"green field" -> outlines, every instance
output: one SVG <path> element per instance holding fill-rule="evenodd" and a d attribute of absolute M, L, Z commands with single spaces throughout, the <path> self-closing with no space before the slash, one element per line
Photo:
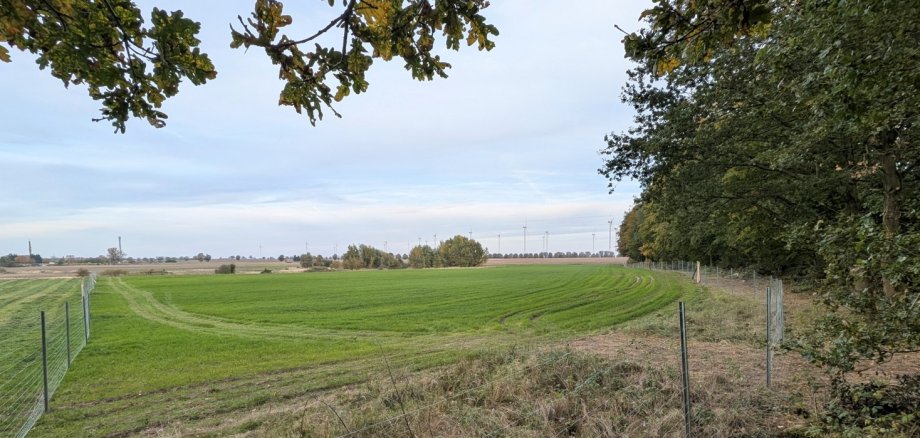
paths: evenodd
<path fill-rule="evenodd" d="M 179 434 L 235 432 L 222 424 L 265 403 L 292 400 L 316 390 L 362 381 L 384 369 L 386 363 L 403 370 L 422 369 L 455 361 L 464 356 L 497 349 L 550 342 L 608 328 L 669 305 L 692 286 L 678 275 L 598 265 L 543 265 L 472 269 L 411 270 L 227 276 L 139 276 L 101 279 L 93 296 L 93 335 L 52 400 L 52 413 L 44 415 L 32 433 L 36 436 L 79 436 L 174 431 Z"/>
<path fill-rule="evenodd" d="M 49 384 L 54 388 L 64 376 L 67 366 L 67 355 L 65 302 L 70 304 L 71 357 L 77 354 L 83 345 L 83 332 L 80 281 L 75 279 L 36 279 L 32 280 L 0 280 L 0 436 L 14 435 L 23 427 L 24 419 L 32 415 L 36 417 L 40 411 L 36 409 L 39 394 L 42 387 L 41 327 L 40 312 L 46 311 L 46 341 L 48 357 Z"/>

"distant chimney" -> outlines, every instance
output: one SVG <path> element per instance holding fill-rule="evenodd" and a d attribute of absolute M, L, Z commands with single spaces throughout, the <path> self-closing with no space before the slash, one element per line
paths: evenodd
<path fill-rule="evenodd" d="M 122 248 L 121 237 L 120 235 L 118 238 L 118 240 L 119 254 L 123 254 Z"/>
<path fill-rule="evenodd" d="M 31 242 L 29 239 L 28 243 L 29 253 L 29 258 L 31 261 L 32 257 L 32 249 Z"/>

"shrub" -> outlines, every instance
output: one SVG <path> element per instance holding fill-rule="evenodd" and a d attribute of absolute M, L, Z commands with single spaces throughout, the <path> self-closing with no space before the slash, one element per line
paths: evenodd
<path fill-rule="evenodd" d="M 262 274 L 271 274 L 273 270 L 265 268 L 259 273 Z"/>
<path fill-rule="evenodd" d="M 164 269 L 157 270 L 153 269 L 150 269 L 146 271 L 141 272 L 143 273 L 141 274 L 148 275 L 167 275 L 170 273 Z"/>
<path fill-rule="evenodd" d="M 223 264 L 216 268 L 214 273 L 219 274 L 234 274 L 236 269 L 236 265 L 234 264 Z"/>
<path fill-rule="evenodd" d="M 902 436 L 917 436 L 920 430 L 920 380 L 920 375 L 899 376 L 897 384 L 888 384 L 876 382 L 854 384 L 836 381 L 833 390 L 833 397 L 828 403 L 820 424 L 813 432 L 822 435 L 828 434 L 848 436 L 877 436 L 881 435 Z"/>

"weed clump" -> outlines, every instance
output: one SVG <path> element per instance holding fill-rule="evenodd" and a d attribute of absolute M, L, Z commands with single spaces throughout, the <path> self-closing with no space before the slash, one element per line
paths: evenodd
<path fill-rule="evenodd" d="M 158 270 L 154 269 L 148 269 L 150 270 L 142 271 L 141 274 L 146 275 L 168 275 L 171 273 L 170 272 L 163 269 Z"/>
<path fill-rule="evenodd" d="M 100 275 L 104 276 L 113 277 L 123 276 L 128 274 L 128 271 L 123 269 L 108 269 L 101 272 Z"/>
<path fill-rule="evenodd" d="M 215 273 L 218 274 L 235 274 L 236 270 L 236 265 L 234 264 L 223 264 L 219 266 L 219 267 L 215 269 Z"/>
<path fill-rule="evenodd" d="M 832 393 L 833 397 L 828 401 L 820 423 L 813 428 L 814 433 L 823 435 L 828 434 L 848 436 L 920 436 L 920 375 L 905 375 L 898 378 L 896 383 L 889 384 L 881 382 L 859 383 L 836 382 Z"/>

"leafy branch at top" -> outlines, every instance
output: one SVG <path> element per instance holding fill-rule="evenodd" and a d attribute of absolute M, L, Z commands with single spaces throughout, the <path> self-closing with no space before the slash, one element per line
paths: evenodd
<path fill-rule="evenodd" d="M 167 12 L 153 7 L 148 25 L 133 0 L 0 0 L 0 44 L 0 61 L 11 62 L 9 47 L 36 54 L 39 68 L 48 69 L 67 86 L 72 83 L 87 85 L 90 97 L 102 101 L 101 116 L 94 121 L 110 121 L 118 132 L 123 132 L 130 117 L 144 118 L 155 127 L 164 127 L 167 115 L 160 110 L 164 101 L 178 93 L 180 83 L 186 79 L 197 86 L 215 78 L 217 73 L 208 56 L 199 50 L 200 24 L 184 17 L 182 11 Z M 434 42 L 439 33 L 448 49 L 458 50 L 461 41 L 487 51 L 495 46 L 491 38 L 499 33 L 480 13 L 489 6 L 488 0 L 341 0 L 342 12 L 314 34 L 303 38 L 292 38 L 279 32 L 292 23 L 294 18 L 283 13 L 283 3 L 275 0 L 256 0 L 254 10 L 249 19 L 239 18 L 239 29 L 231 25 L 232 47 L 261 47 L 279 69 L 279 76 L 285 82 L 278 104 L 292 106 L 300 113 L 305 110 L 312 125 L 322 118 L 324 107 L 338 115 L 332 105 L 350 94 L 364 92 L 369 85 L 365 76 L 375 57 L 385 60 L 400 57 L 414 78 L 422 81 L 445 76 L 450 65 L 434 53 Z M 319 44 L 320 38 L 334 29 L 341 30 L 341 39 L 327 44 Z M 336 0 L 326 0 L 330 6 L 336 6 Z"/>
<path fill-rule="evenodd" d="M 480 50 L 489 50 L 495 46 L 490 37 L 498 34 L 497 29 L 486 22 L 480 12 L 490 5 L 486 0 L 451 0 L 431 2 L 427 0 L 342 0 L 343 12 L 312 35 L 299 39 L 280 33 L 281 29 L 292 24 L 294 18 L 284 13 L 283 3 L 276 0 L 257 0 L 254 11 L 248 19 L 239 18 L 240 28 L 231 27 L 233 48 L 261 47 L 279 69 L 279 78 L 286 83 L 279 96 L 279 105 L 293 106 L 298 113 L 306 112 L 312 125 L 323 117 L 323 109 L 327 108 L 340 117 L 332 105 L 353 93 L 357 94 L 367 90 L 368 84 L 365 76 L 375 58 L 389 60 L 399 56 L 416 80 L 432 80 L 435 76 L 446 77 L 450 65 L 433 52 L 436 33 L 441 33 L 449 49 L 458 50 L 462 39 L 470 46 L 476 44 Z M 320 44 L 315 41 L 337 27 L 342 33 L 341 45 Z M 329 6 L 335 6 L 335 0 L 328 0 Z M 302 47 L 313 42 L 309 49 Z"/>
<path fill-rule="evenodd" d="M 139 117 L 158 127 L 164 126 L 167 115 L 160 110 L 165 99 L 178 93 L 180 83 L 186 79 L 198 86 L 216 77 L 216 70 L 207 55 L 200 52 L 197 37 L 200 24 L 184 17 L 181 11 L 167 12 L 154 7 L 147 27 L 138 7 L 130 0 L 0 0 L 0 8 L 4 13 L 0 18 L 0 40 L 11 47 L 38 55 L 37 63 L 41 69 L 49 68 L 53 76 L 63 81 L 66 87 L 71 83 L 86 84 L 91 98 L 102 101 L 101 115 L 96 121 L 109 120 L 118 132 L 124 132 L 128 117 Z M 8 48 L 0 46 L 0 61 L 11 62 Z"/>

